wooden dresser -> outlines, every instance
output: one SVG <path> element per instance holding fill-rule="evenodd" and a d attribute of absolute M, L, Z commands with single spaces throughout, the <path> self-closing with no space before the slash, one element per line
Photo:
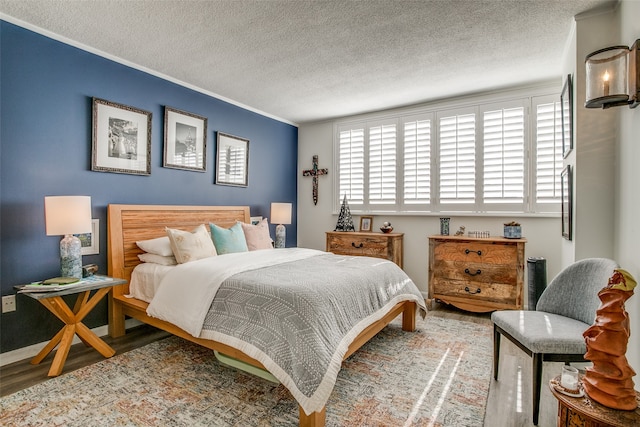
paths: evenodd
<path fill-rule="evenodd" d="M 472 312 L 485 312 L 501 309 L 523 309 L 523 289 L 525 261 L 524 256 L 526 239 L 509 239 L 502 237 L 478 238 L 459 236 L 437 236 L 429 236 L 429 302 L 434 299 Z"/>
<path fill-rule="evenodd" d="M 389 260 L 395 263 L 402 268 L 403 266 L 403 233 L 352 232 L 334 232 L 326 232 L 326 251 L 341 255 L 366 256 L 381 258 Z"/>

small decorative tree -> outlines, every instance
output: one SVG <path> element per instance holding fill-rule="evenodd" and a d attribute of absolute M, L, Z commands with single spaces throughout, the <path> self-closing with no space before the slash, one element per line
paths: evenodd
<path fill-rule="evenodd" d="M 355 229 L 353 221 L 348 204 L 346 195 L 345 193 L 343 200 L 336 227 L 334 231 L 355 231 Z"/>

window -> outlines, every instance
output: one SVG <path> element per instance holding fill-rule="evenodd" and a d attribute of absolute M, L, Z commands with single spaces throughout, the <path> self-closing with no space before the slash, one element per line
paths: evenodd
<path fill-rule="evenodd" d="M 493 105 L 483 111 L 483 186 L 482 191 L 485 210 L 499 210 L 520 211 L 524 210 L 526 181 L 525 171 L 527 167 L 525 160 L 525 135 L 526 131 L 525 108 L 522 102 L 515 102 L 506 105 L 498 106 Z"/>
<path fill-rule="evenodd" d="M 560 102 L 549 96 L 534 98 L 532 104 L 536 114 L 535 147 L 536 154 L 535 173 L 536 178 L 534 191 L 536 211 L 559 211 L 559 202 L 561 195 L 561 189 L 560 174 L 563 168 L 561 111 Z"/>
<path fill-rule="evenodd" d="M 449 112 L 440 116 L 438 121 L 439 135 L 439 186 L 440 204 L 444 205 L 451 204 L 463 204 L 470 205 L 475 202 L 476 184 L 476 113 L 455 113 Z"/>
<path fill-rule="evenodd" d="M 362 204 L 364 201 L 364 128 L 357 127 L 353 129 L 346 129 L 339 132 L 339 162 L 338 169 L 340 170 L 339 181 L 339 195 L 341 200 L 345 195 L 351 204 Z"/>
<path fill-rule="evenodd" d="M 353 210 L 366 212 L 520 212 L 543 213 L 559 211 L 560 193 L 559 175 L 562 168 L 560 107 L 555 95 L 489 102 L 452 109 L 444 109 L 392 116 L 369 121 L 339 123 L 336 127 L 337 183 L 336 208 L 340 203 L 345 193 Z"/>
<path fill-rule="evenodd" d="M 368 140 L 369 144 L 369 190 L 368 194 L 370 203 L 375 204 L 395 204 L 396 200 L 396 124 L 380 124 L 368 128 L 369 136 Z"/>
<path fill-rule="evenodd" d="M 420 206 L 425 206 L 429 204 L 431 199 L 431 116 L 414 117 L 409 118 L 403 124 L 403 187 L 402 192 L 404 205 L 411 205 L 411 208 L 416 209 Z"/>

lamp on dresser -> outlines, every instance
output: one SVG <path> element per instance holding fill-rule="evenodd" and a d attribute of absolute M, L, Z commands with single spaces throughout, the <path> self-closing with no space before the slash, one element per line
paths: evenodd
<path fill-rule="evenodd" d="M 91 198 L 87 196 L 45 196 L 45 216 L 46 232 L 47 236 L 60 235 L 65 235 L 60 242 L 60 276 L 82 278 L 82 265 L 81 242 L 74 234 L 88 233 L 92 231 L 91 218 Z"/>
<path fill-rule="evenodd" d="M 271 223 L 277 224 L 276 231 L 275 248 L 285 248 L 286 238 L 286 233 L 285 224 L 291 224 L 292 212 L 292 203 L 271 203 Z"/>

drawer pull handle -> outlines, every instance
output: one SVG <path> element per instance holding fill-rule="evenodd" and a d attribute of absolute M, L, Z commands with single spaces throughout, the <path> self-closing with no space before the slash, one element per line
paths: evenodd
<path fill-rule="evenodd" d="M 465 249 L 465 254 L 468 254 L 472 252 L 477 253 L 478 256 L 481 256 L 482 255 L 482 251 L 480 250 L 474 251 L 476 250 Z"/>
<path fill-rule="evenodd" d="M 351 245 L 355 248 L 361 248 L 363 247 L 363 243 L 362 242 L 358 245 L 355 244 L 355 242 L 352 242 Z"/>
<path fill-rule="evenodd" d="M 475 271 L 477 272 L 473 273 L 467 268 L 466 270 L 465 268 L 465 273 L 470 275 L 473 276 L 481 274 L 481 270 L 479 269 Z"/>
<path fill-rule="evenodd" d="M 474 292 L 471 292 L 469 288 L 470 287 L 465 287 L 464 291 L 465 290 L 468 293 L 473 294 L 477 294 L 481 292 L 481 289 L 480 288 L 476 288 L 478 289 Z"/>

